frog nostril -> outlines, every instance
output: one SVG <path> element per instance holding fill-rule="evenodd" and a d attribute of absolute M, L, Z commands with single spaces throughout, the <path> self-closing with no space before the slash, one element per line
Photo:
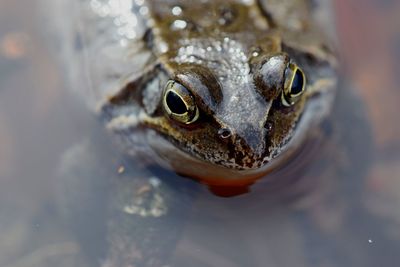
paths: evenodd
<path fill-rule="evenodd" d="M 218 136 L 223 140 L 225 140 L 231 137 L 232 135 L 231 129 L 230 131 L 228 128 L 222 128 L 218 130 Z"/>
<path fill-rule="evenodd" d="M 267 133 L 271 133 L 273 131 L 274 127 L 273 123 L 268 121 L 267 121 L 264 126 L 264 127 L 267 131 Z"/>

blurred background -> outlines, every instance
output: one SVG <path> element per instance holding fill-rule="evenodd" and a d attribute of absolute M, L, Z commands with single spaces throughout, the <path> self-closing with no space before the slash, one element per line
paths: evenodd
<path fill-rule="evenodd" d="M 54 178 L 62 153 L 82 138 L 95 123 L 93 117 L 65 91 L 62 82 L 62 74 L 44 44 L 43 21 L 36 16 L 36 1 L 22 1 L 0 0 L 0 267 L 62 266 L 79 252 L 79 245 L 64 231 L 54 200 L 58 197 Z M 375 144 L 374 161 L 365 179 L 365 194 L 356 201 L 362 201 L 372 217 L 379 218 L 392 240 L 387 245 L 395 244 L 400 245 L 400 178 L 400 74 L 398 66 L 400 61 L 400 0 L 336 0 L 334 4 L 336 11 L 336 21 L 344 72 L 351 80 L 366 106 Z M 235 266 L 228 260 L 198 248 L 197 254 L 209 258 L 208 266 Z M 394 266 L 400 262 L 400 256 L 391 255 L 386 265 Z M 380 241 L 365 235 L 365 243 L 372 248 Z M 181 241 L 186 243 L 177 246 L 177 253 L 190 253 L 182 247 L 190 241 Z M 296 265 L 276 264 L 276 266 L 292 266 Z M 293 255 L 294 263 L 300 259 Z M 338 264 L 325 266 L 346 266 Z M 260 264 L 254 266 L 268 266 Z M 390 261 L 396 259 L 397 263 Z"/>

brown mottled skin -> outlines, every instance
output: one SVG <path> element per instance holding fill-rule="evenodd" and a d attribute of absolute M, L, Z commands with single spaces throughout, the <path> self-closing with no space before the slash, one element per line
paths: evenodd
<path fill-rule="evenodd" d="M 145 35 L 146 45 L 154 57 L 155 65 L 133 81 L 128 81 L 124 88 L 112 97 L 104 110 L 117 110 L 136 101 L 143 105 L 141 90 L 145 90 L 149 81 L 157 81 L 160 95 L 169 78 L 185 86 L 192 94 L 200 111 L 199 120 L 189 125 L 185 125 L 170 118 L 166 115 L 159 99 L 153 104 L 156 108 L 153 113 L 147 113 L 142 117 L 138 128 L 132 128 L 128 135 L 136 135 L 140 130 L 153 131 L 155 139 L 160 140 L 149 145 L 156 154 L 161 165 L 168 167 L 183 175 L 196 178 L 213 185 L 227 185 L 248 184 L 283 164 L 304 141 L 309 130 L 315 128 L 328 112 L 335 90 L 334 58 L 322 36 L 314 27 L 312 18 L 292 16 L 292 9 L 297 7 L 304 12 L 306 3 L 293 0 L 288 6 L 287 22 L 267 8 L 265 3 L 244 4 L 239 1 L 194 1 L 148 1 L 152 26 Z M 281 96 L 284 88 L 286 71 L 290 62 L 298 65 L 304 72 L 306 79 L 306 91 L 294 105 L 287 107 L 282 105 Z M 219 136 L 221 129 L 230 131 L 230 136 L 224 139 Z M 172 7 L 180 7 L 181 11 L 178 15 L 171 13 Z M 176 21 L 183 22 L 184 26 L 174 26 Z M 306 112 L 312 105 L 308 102 L 314 102 L 314 107 Z M 277 4 L 271 0 L 271 5 Z"/>

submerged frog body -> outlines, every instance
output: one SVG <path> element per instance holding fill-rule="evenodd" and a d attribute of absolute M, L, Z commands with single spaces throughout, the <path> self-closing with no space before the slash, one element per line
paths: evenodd
<path fill-rule="evenodd" d="M 199 179 L 211 185 L 225 185 L 248 184 L 284 163 L 305 140 L 310 130 L 317 126 L 329 112 L 335 89 L 334 55 L 313 25 L 314 21 L 310 3 L 301 0 L 287 2 L 271 1 L 168 1 L 163 0 L 143 1 L 78 1 L 78 30 L 74 29 L 70 32 L 75 44 L 67 54 L 77 62 L 84 60 L 88 70 L 79 68 L 75 74 L 90 80 L 90 89 L 83 97 L 95 103 L 97 109 L 102 115 L 109 131 L 114 133 L 124 150 L 135 156 L 143 155 L 181 174 Z"/>

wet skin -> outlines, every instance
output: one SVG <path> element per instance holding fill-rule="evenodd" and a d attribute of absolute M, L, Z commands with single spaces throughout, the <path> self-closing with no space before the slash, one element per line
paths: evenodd
<path fill-rule="evenodd" d="M 154 26 L 148 29 L 144 38 L 146 46 L 151 51 L 154 62 L 142 75 L 126 83 L 119 92 L 110 97 L 103 107 L 111 130 L 122 136 L 126 146 L 131 146 L 130 135 L 151 135 L 151 141 L 145 140 L 156 154 L 158 163 L 184 175 L 197 178 L 209 184 L 221 185 L 246 184 L 270 172 L 287 160 L 305 140 L 309 131 L 314 128 L 329 111 L 335 89 L 334 57 L 319 33 L 314 29 L 310 18 L 294 18 L 290 12 L 294 8 L 306 10 L 302 1 L 293 1 L 282 14 L 275 15 L 261 3 L 245 4 L 238 1 L 206 1 L 202 3 L 182 1 L 150 1 L 146 4 L 149 11 L 149 19 Z M 124 123 L 125 115 L 117 111 L 131 105 L 138 105 L 140 109 L 134 124 L 129 126 L 129 131 L 120 132 L 112 125 Z M 159 96 L 146 99 L 150 92 Z"/>

